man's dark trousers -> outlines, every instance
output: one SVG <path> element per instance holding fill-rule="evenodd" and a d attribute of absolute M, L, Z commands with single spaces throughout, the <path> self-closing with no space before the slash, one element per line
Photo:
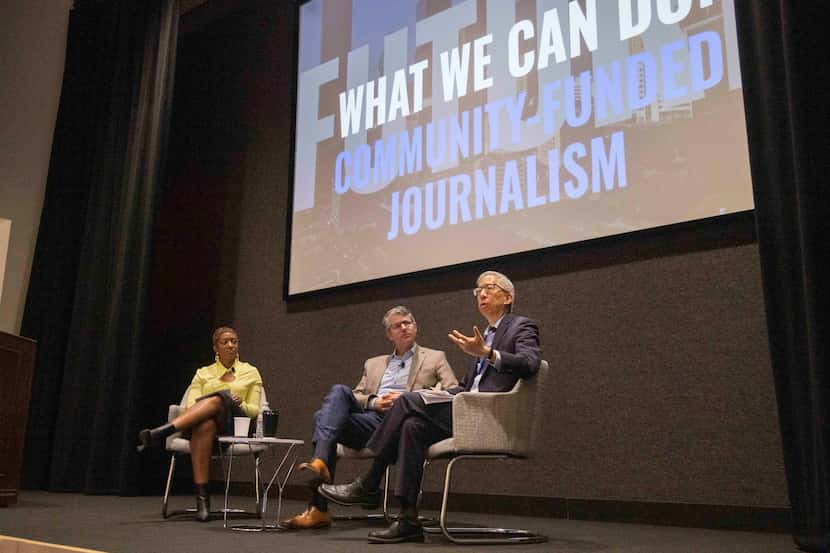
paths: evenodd
<path fill-rule="evenodd" d="M 333 479 L 337 459 L 336 452 L 336 447 L 338 443 L 354 449 L 362 449 L 384 419 L 377 411 L 365 410 L 357 401 L 351 389 L 347 386 L 339 384 L 333 386 L 324 399 L 320 409 L 314 414 L 314 428 L 312 438 L 314 446 L 314 457 L 322 460 L 328 468 Z"/>
<path fill-rule="evenodd" d="M 418 392 L 408 392 L 401 395 L 384 417 L 382 423 L 366 445 L 370 449 L 377 455 L 375 463 L 382 463 L 384 467 L 397 463 L 397 471 L 395 495 L 406 500 L 411 506 L 416 504 L 420 488 L 426 449 L 431 445 L 452 435 L 452 403 L 448 402 L 426 405 Z"/>

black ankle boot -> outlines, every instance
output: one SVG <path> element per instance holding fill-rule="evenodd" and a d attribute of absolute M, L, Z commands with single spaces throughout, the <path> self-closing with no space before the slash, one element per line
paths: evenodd
<path fill-rule="evenodd" d="M 210 497 L 208 489 L 208 484 L 196 484 L 196 510 L 197 508 L 196 519 L 200 522 L 208 522 L 210 518 Z"/>
<path fill-rule="evenodd" d="M 151 429 L 144 429 L 139 432 L 138 437 L 139 443 L 136 450 L 140 452 L 146 448 L 160 445 L 163 440 L 172 434 L 176 432 L 176 428 L 170 423 Z"/>

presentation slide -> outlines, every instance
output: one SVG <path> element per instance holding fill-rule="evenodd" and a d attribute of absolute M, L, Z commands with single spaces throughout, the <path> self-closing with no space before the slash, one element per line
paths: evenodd
<path fill-rule="evenodd" d="M 300 7 L 295 152 L 288 291 L 290 295 L 753 209 L 734 5 L 730 0 L 313 0 Z"/>

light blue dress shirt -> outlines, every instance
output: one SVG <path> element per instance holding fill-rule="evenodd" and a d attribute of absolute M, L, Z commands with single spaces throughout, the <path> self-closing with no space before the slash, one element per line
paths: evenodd
<path fill-rule="evenodd" d="M 407 388 L 408 378 L 414 354 L 414 347 L 400 356 L 393 353 L 390 357 L 388 363 L 378 389 L 377 396 L 382 396 L 389 392 L 404 392 Z"/>

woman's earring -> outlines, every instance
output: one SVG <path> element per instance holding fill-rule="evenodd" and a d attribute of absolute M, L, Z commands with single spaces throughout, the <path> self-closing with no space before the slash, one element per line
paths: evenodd
<path fill-rule="evenodd" d="M 220 358 L 217 352 L 215 355 L 215 359 L 216 363 L 220 363 Z"/>

